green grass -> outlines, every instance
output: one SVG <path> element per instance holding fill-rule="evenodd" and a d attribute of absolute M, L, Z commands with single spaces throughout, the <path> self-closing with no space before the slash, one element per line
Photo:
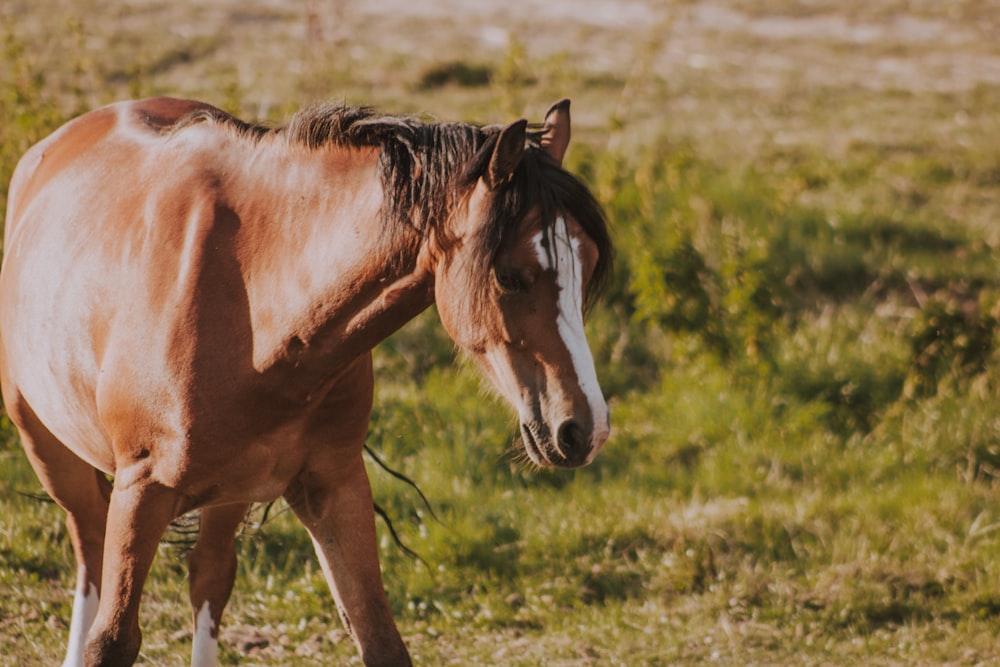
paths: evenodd
<path fill-rule="evenodd" d="M 531 15 L 422 16 L 348 6 L 320 19 L 322 39 L 306 37 L 304 12 L 268 6 L 155 2 L 104 9 L 91 0 L 68 5 L 45 1 L 0 7 L 0 208 L 13 165 L 26 148 L 73 114 L 116 98 L 163 93 L 201 97 L 243 115 L 276 120 L 316 96 L 485 123 L 539 116 L 554 99 L 572 95 L 575 139 L 568 160 L 607 207 L 619 253 L 609 294 L 587 323 L 600 377 L 612 408 L 613 438 L 592 466 L 574 472 L 535 472 L 514 457 L 515 418 L 456 354 L 431 311 L 376 350 L 377 403 L 367 443 L 394 467 L 419 483 L 440 520 L 434 519 L 413 490 L 371 464 L 375 495 L 421 563 L 403 553 L 379 524 L 384 581 L 395 616 L 418 664 L 600 665 L 882 665 L 993 664 L 1000 625 L 1000 356 L 997 351 L 1000 287 L 998 260 L 1000 89 L 991 78 L 1000 54 L 988 30 L 989 2 L 907 8 L 904 3 L 723 3 L 656 8 L 625 26 L 595 27 L 567 18 L 558 31 Z M 266 523 L 241 537 L 237 585 L 222 634 L 224 665 L 358 664 L 301 527 L 279 502 Z M 74 567 L 60 510 L 30 496 L 40 490 L 7 422 L 1 423 L 0 440 L 0 665 L 55 664 L 65 648 Z M 147 584 L 142 613 L 144 665 L 184 664 L 191 644 L 183 552 L 164 546 Z M 933 40 L 892 28 L 902 16 L 923 21 Z M 881 31 L 879 40 L 853 41 L 838 32 L 845 25 Z M 784 21 L 800 21 L 791 37 L 777 35 Z M 511 28 L 506 41 L 487 26 Z"/>

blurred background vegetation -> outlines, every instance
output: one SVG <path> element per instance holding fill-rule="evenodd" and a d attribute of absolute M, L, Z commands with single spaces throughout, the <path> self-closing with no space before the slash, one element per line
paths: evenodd
<path fill-rule="evenodd" d="M 421 664 L 601 665 L 734 664 L 989 664 L 997 658 L 1000 600 L 998 476 L 1000 472 L 1000 361 L 998 357 L 1000 202 L 1000 5 L 995 0 L 838 2 L 522 1 L 477 3 L 332 0 L 215 2 L 8 0 L 0 9 L 0 210 L 12 170 L 23 151 L 74 114 L 117 99 L 158 94 L 199 97 L 244 117 L 276 123 L 317 98 L 378 105 L 387 111 L 487 123 L 539 118 L 551 101 L 572 96 L 575 137 L 567 165 L 590 185 L 607 210 L 618 249 L 614 282 L 587 328 L 613 418 L 613 437 L 594 465 L 571 473 L 528 470 L 509 453 L 517 435 L 513 414 L 482 390 L 476 372 L 461 362 L 430 311 L 377 349 L 377 404 L 368 443 L 379 455 L 420 484 L 441 521 L 433 520 L 412 490 L 373 465 L 375 493 L 405 541 L 426 563 L 411 560 L 383 533 L 385 584 L 404 635 Z M 223 638 L 225 664 L 306 665 L 356 661 L 303 532 L 280 506 L 241 539 L 241 569 Z M 5 419 L 0 443 L 0 665 L 52 664 L 63 651 L 71 606 L 72 558 L 58 508 L 25 496 L 40 490 Z M 190 641 L 182 552 L 164 547 L 143 600 L 143 665 L 186 661 Z"/>

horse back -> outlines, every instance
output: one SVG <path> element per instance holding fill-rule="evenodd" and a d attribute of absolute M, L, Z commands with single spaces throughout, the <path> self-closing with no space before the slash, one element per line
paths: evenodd
<path fill-rule="evenodd" d="M 213 109 L 208 105 L 197 101 L 168 98 L 151 98 L 151 99 L 115 104 L 91 111 L 69 122 L 28 150 L 18 163 L 13 174 L 9 190 L 6 216 L 5 241 L 13 232 L 24 213 L 24 209 L 53 178 L 78 164 L 81 159 L 94 161 L 95 151 L 103 141 L 117 133 L 135 132 L 153 135 L 162 134 L 171 128 L 181 119 L 198 110 Z M 128 157 L 119 155 L 119 159 Z"/>

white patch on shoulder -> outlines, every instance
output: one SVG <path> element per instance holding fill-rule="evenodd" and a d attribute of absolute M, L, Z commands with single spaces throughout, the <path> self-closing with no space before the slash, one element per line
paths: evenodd
<path fill-rule="evenodd" d="M 571 237 L 564 217 L 558 217 L 554 224 L 553 235 L 556 247 L 548 250 L 543 245 L 543 235 L 540 231 L 533 240 L 542 267 L 556 270 L 559 293 L 559 313 L 557 319 L 558 331 L 570 354 L 581 389 L 588 400 L 594 421 L 593 448 L 587 460 L 591 461 L 609 435 L 609 410 L 600 389 L 593 359 L 586 337 L 583 318 L 583 289 L 579 241 Z"/>
<path fill-rule="evenodd" d="M 196 618 L 192 652 L 192 667 L 213 667 L 217 666 L 218 650 L 218 639 L 212 636 L 212 632 L 216 627 L 211 615 L 209 602 L 207 600 L 202 606 Z"/>
<path fill-rule="evenodd" d="M 67 651 L 62 667 L 84 667 L 83 651 L 87 634 L 97 614 L 99 603 L 99 595 L 95 585 L 84 578 L 84 583 L 77 587 L 74 598 Z"/>

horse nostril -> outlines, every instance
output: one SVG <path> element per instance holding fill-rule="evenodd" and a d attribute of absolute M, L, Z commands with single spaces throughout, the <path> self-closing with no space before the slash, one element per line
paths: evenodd
<path fill-rule="evenodd" d="M 568 420 L 559 427 L 557 437 L 560 450 L 567 460 L 572 461 L 580 458 L 584 458 L 589 450 L 589 438 L 582 428 L 574 420 Z"/>

